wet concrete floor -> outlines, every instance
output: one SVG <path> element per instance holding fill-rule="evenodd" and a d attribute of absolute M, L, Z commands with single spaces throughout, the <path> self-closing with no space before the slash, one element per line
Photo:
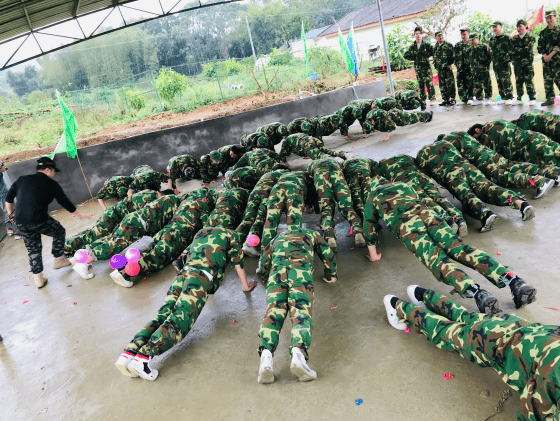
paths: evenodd
<path fill-rule="evenodd" d="M 265 308 L 265 287 L 261 284 L 250 294 L 244 294 L 231 268 L 220 290 L 211 297 L 187 339 L 154 361 L 161 375 L 154 383 L 122 376 L 113 364 L 133 335 L 156 313 L 175 274 L 171 266 L 146 278 L 129 290 L 112 283 L 108 262 L 94 263 L 95 278 L 85 281 L 69 268 L 53 271 L 49 240 L 44 238 L 45 273 L 50 280 L 46 287 L 38 291 L 29 275 L 25 244 L 7 238 L 0 251 L 0 334 L 5 338 L 0 344 L 0 420 L 135 420 L 156 419 L 195 420 L 291 420 L 301 418 L 316 420 L 484 420 L 493 413 L 502 392 L 509 388 L 492 369 L 481 369 L 453 353 L 437 349 L 421 335 L 396 331 L 387 323 L 382 298 L 390 292 L 405 298 L 407 285 L 417 284 L 448 294 L 451 288 L 436 281 L 425 267 L 386 229 L 382 231 L 380 249 L 382 260 L 373 264 L 365 259 L 365 249 L 355 249 L 351 240 L 343 235 L 348 226 L 337 214 L 339 280 L 335 285 L 321 282 L 322 268 L 318 261 L 315 279 L 314 327 L 310 366 L 318 372 L 318 380 L 301 384 L 290 373 L 288 351 L 290 326 L 287 320 L 274 361 L 276 383 L 264 386 L 256 383 L 259 362 L 257 333 Z M 560 313 L 544 307 L 560 308 L 560 266 L 557 259 L 560 205 L 560 187 L 536 202 L 536 219 L 522 223 L 519 211 L 492 206 L 500 218 L 492 233 L 477 233 L 479 223 L 467 217 L 469 232 L 467 242 L 491 254 L 502 253 L 497 259 L 538 288 L 538 301 L 516 313 L 532 321 L 559 325 Z M 327 146 L 378 159 L 401 153 L 416 154 L 420 147 L 434 140 L 438 134 L 467 128 L 472 124 L 502 117 L 512 119 L 530 107 L 466 107 L 447 110 L 433 105 L 436 113 L 431 123 L 398 128 L 387 142 L 380 143 L 381 133 L 355 143 L 337 136 L 326 138 Z M 508 289 L 498 290 L 469 268 L 467 272 L 496 296 L 507 313 L 515 311 Z M 91 225 L 94 220 L 77 220 L 61 209 L 53 214 L 71 235 Z M 493 421 L 514 419 L 520 398 L 514 393 Z M 247 258 L 246 265 L 250 278 L 255 279 L 256 259 Z M 101 215 L 98 203 L 88 202 L 82 210 Z M 304 216 L 308 227 L 319 228 L 317 215 Z M 475 311 L 474 301 L 458 298 L 459 302 Z M 293 168 L 302 168 L 308 161 L 293 159 Z M 196 187 L 195 181 L 180 186 L 182 192 Z M 442 380 L 443 373 L 453 373 L 454 379 Z M 359 135 L 359 126 L 354 125 L 350 132 Z M 356 398 L 364 401 L 359 407 L 355 403 Z"/>

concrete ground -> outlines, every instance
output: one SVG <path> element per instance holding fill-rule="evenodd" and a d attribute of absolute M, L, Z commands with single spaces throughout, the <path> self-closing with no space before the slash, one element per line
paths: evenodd
<path fill-rule="evenodd" d="M 217 420 L 309 419 L 314 420 L 485 420 L 494 413 L 502 391 L 510 389 L 491 368 L 481 369 L 458 355 L 435 348 L 421 335 L 396 331 L 387 323 L 382 297 L 390 292 L 405 298 L 407 285 L 417 284 L 448 294 L 451 288 L 436 281 L 429 272 L 386 228 L 382 231 L 380 249 L 382 260 L 373 264 L 365 259 L 365 249 L 353 249 L 352 239 L 344 237 L 349 225 L 337 214 L 339 282 L 330 285 L 321 282 L 322 268 L 318 261 L 315 277 L 314 327 L 310 366 L 318 372 L 318 380 L 301 384 L 290 373 L 288 352 L 290 325 L 287 321 L 274 359 L 276 383 L 264 386 L 256 383 L 259 362 L 257 333 L 265 308 L 265 289 L 261 282 L 251 294 L 244 294 L 231 268 L 220 290 L 211 297 L 187 339 L 154 361 L 161 375 L 154 383 L 122 376 L 113 364 L 133 335 L 156 313 L 175 274 L 171 266 L 142 280 L 132 289 L 121 288 L 111 281 L 108 262 L 94 263 L 96 277 L 86 282 L 69 268 L 53 271 L 49 240 L 44 241 L 45 272 L 50 283 L 39 291 L 30 278 L 24 243 L 6 239 L 0 252 L 0 333 L 5 339 L 0 344 L 0 420 L 142 420 L 146 419 Z M 493 255 L 501 253 L 497 259 L 538 288 L 538 301 L 515 313 L 532 321 L 558 325 L 560 313 L 545 307 L 560 308 L 560 268 L 557 259 L 560 205 L 558 201 L 560 189 L 553 189 L 547 197 L 534 202 L 537 218 L 522 223 L 519 211 L 492 206 L 500 218 L 492 233 L 477 233 L 478 222 L 468 218 L 469 234 L 465 241 Z M 401 153 L 416 154 L 420 147 L 434 140 L 438 134 L 467 128 L 472 124 L 502 117 L 512 119 L 530 107 L 458 107 L 449 111 L 436 106 L 433 122 L 398 128 L 387 142 L 380 143 L 381 133 L 357 142 L 348 142 L 337 136 L 326 139 L 327 146 L 378 159 Z M 471 269 L 466 271 L 498 298 L 505 312 L 515 311 L 508 288 L 500 291 Z M 71 235 L 91 225 L 94 220 L 77 220 L 61 209 L 53 214 Z M 492 417 L 492 421 L 513 419 L 520 403 L 516 393 L 504 403 L 504 411 Z M 255 279 L 256 259 L 247 258 L 246 266 L 251 279 Z M 82 211 L 102 214 L 98 203 L 88 202 Z M 317 215 L 304 216 L 308 227 L 319 228 Z M 474 301 L 458 298 L 459 302 L 475 311 Z M 309 161 L 292 160 L 293 168 L 302 168 Z M 192 181 L 179 187 L 183 192 L 197 185 Z M 454 374 L 453 380 L 442 380 L 443 373 Z M 359 126 L 353 125 L 350 133 L 359 134 Z M 364 401 L 359 407 L 355 403 L 356 398 Z"/>

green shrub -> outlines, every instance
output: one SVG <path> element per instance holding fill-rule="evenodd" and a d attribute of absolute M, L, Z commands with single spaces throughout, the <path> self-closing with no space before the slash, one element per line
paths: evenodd
<path fill-rule="evenodd" d="M 178 73 L 168 68 L 163 67 L 159 72 L 159 74 L 156 80 L 156 89 L 158 89 L 161 98 L 166 101 L 172 101 L 175 95 L 183 91 L 188 85 L 188 77 Z"/>
<path fill-rule="evenodd" d="M 206 77 L 211 78 L 216 77 L 216 69 L 219 77 L 225 77 L 240 74 L 244 69 L 242 64 L 234 59 L 230 59 L 224 61 L 213 63 L 207 63 L 203 65 L 202 75 Z"/>
<path fill-rule="evenodd" d="M 145 97 L 143 94 L 143 92 L 137 89 L 130 89 L 126 91 L 126 95 L 128 103 L 130 107 L 136 110 L 139 110 L 145 107 L 146 103 Z"/>
<path fill-rule="evenodd" d="M 270 53 L 269 55 L 271 59 L 270 64 L 273 65 L 289 65 L 291 62 L 293 58 L 291 51 L 287 50 L 288 51 L 279 51 L 278 49 L 274 48 Z"/>
<path fill-rule="evenodd" d="M 407 29 L 404 25 L 397 23 L 387 35 L 387 46 L 391 63 L 391 69 L 395 71 L 402 70 L 410 67 L 410 62 L 404 58 L 404 54 L 407 50 L 411 43 L 411 37 Z"/>

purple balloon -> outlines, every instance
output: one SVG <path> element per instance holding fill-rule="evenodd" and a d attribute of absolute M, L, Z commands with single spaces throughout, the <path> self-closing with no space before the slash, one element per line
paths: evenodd
<path fill-rule="evenodd" d="M 127 261 L 126 257 L 122 255 L 118 254 L 117 254 L 110 258 L 110 267 L 113 269 L 120 269 L 124 267 L 126 265 Z"/>

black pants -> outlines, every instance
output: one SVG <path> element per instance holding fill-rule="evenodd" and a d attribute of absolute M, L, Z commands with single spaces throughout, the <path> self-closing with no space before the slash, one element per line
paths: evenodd
<path fill-rule="evenodd" d="M 55 258 L 60 257 L 64 255 L 65 229 L 58 221 L 49 216 L 47 221 L 39 224 L 31 225 L 18 225 L 19 232 L 23 239 L 28 252 L 30 266 L 32 274 L 38 274 L 43 271 L 41 234 L 48 236 L 53 237 L 52 253 Z"/>

